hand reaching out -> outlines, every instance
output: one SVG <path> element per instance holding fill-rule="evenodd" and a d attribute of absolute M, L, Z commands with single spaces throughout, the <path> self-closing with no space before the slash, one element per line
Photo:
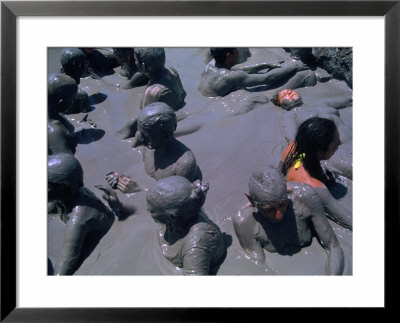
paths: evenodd
<path fill-rule="evenodd" d="M 107 181 L 113 189 L 117 189 L 126 194 L 128 194 L 138 192 L 142 190 L 137 183 L 130 178 L 130 177 L 123 175 L 119 175 L 119 174 L 115 172 L 111 172 L 107 174 L 106 175 L 106 179 Z"/>
<path fill-rule="evenodd" d="M 121 210 L 121 203 L 119 200 L 115 191 L 106 186 L 96 184 L 95 187 L 104 192 L 102 196 L 103 199 L 108 202 L 109 206 L 113 209 Z"/>

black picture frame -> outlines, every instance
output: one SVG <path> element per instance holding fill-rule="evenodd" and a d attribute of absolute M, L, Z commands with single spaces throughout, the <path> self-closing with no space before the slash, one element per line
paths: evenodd
<path fill-rule="evenodd" d="M 1 6 L 1 313 L 1 322 L 85 322 L 89 321 L 104 322 L 172 322 L 235 321 L 248 311 L 256 311 L 250 316 L 265 315 L 264 309 L 224 308 L 156 308 L 20 308 L 16 307 L 16 204 L 17 200 L 16 191 L 16 54 L 16 20 L 18 16 L 384 16 L 385 22 L 385 182 L 385 205 L 382 209 L 385 213 L 385 305 L 384 310 L 391 310 L 396 305 L 389 290 L 399 285 L 398 273 L 393 272 L 396 267 L 393 262 L 397 254 L 397 244 L 393 239 L 399 232 L 399 169 L 398 165 L 399 137 L 399 122 L 400 56 L 400 1 L 320 1 L 104 1 L 98 2 L 70 1 L 2 1 Z M 284 308 L 267 310 L 282 312 L 288 310 Z"/>

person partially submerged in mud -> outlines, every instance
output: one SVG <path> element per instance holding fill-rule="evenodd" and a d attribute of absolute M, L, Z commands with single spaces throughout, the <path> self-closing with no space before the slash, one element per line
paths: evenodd
<path fill-rule="evenodd" d="M 241 246 L 247 257 L 261 265 L 268 263 L 264 250 L 274 253 L 276 252 L 283 255 L 291 255 L 298 252 L 303 248 L 311 244 L 314 235 L 326 251 L 327 259 L 324 270 L 327 275 L 342 275 L 344 267 L 344 255 L 337 238 L 324 213 L 320 198 L 313 188 L 303 183 L 287 182 L 279 169 L 270 166 L 263 169 L 253 172 L 249 180 L 247 197 L 250 203 L 241 209 L 233 218 L 233 226 Z"/>
<path fill-rule="evenodd" d="M 318 117 L 314 117 L 308 119 L 301 124 L 299 128 L 295 139 L 285 150 L 281 158 L 280 167 L 282 172 L 286 177 L 287 181 L 301 182 L 309 185 L 315 189 L 327 211 L 328 216 L 334 221 L 347 228 L 352 229 L 352 213 L 336 200 L 330 191 L 336 184 L 335 178 L 331 172 L 323 169 L 321 165 L 321 161 L 330 159 L 341 144 L 340 136 L 337 128 L 334 122 L 328 119 Z"/>
<path fill-rule="evenodd" d="M 285 88 L 278 90 L 276 94 L 271 98 L 271 102 L 272 102 L 277 106 L 289 111 L 296 107 L 302 106 L 304 103 L 301 95 L 294 90 L 298 88 L 303 86 L 296 85 L 288 86 L 288 84 L 285 84 Z M 350 106 L 352 103 L 352 98 L 349 96 L 341 96 L 339 97 L 322 99 L 312 103 L 313 106 L 327 106 L 336 109 L 338 109 Z M 311 104 L 309 103 L 306 105 L 311 106 Z"/>
<path fill-rule="evenodd" d="M 140 86 L 146 85 L 149 81 L 149 77 L 145 74 L 139 71 L 136 65 L 134 55 L 134 48 L 113 48 L 114 53 L 116 58 L 120 64 L 121 68 L 120 75 L 125 77 L 128 79 L 121 84 L 118 85 L 119 88 L 125 89 L 129 89 Z"/>
<path fill-rule="evenodd" d="M 190 149 L 174 137 L 174 133 L 176 129 L 177 123 L 176 115 L 174 110 L 166 104 L 161 102 L 158 102 L 145 106 L 139 115 L 138 122 L 138 132 L 135 138 L 136 142 L 134 146 L 139 146 L 143 145 L 142 149 L 144 166 L 147 174 L 156 180 L 175 175 L 183 176 L 192 182 L 197 179 L 201 179 L 201 172 L 198 166 L 194 155 Z M 125 193 L 132 193 L 140 190 L 137 185 L 132 179 L 125 175 L 121 175 L 115 172 L 111 172 L 106 175 L 107 182 L 115 189 L 116 188 Z"/>
<path fill-rule="evenodd" d="M 80 78 L 84 75 L 86 68 L 86 63 L 87 59 L 84 52 L 78 48 L 65 48 L 62 53 L 60 59 L 62 67 L 62 73 L 63 73 L 73 78 L 79 86 L 80 82 Z M 82 89 L 78 88 L 78 92 L 72 106 L 63 113 L 68 114 L 84 112 L 88 112 L 92 110 L 91 106 L 90 106 L 88 94 Z"/>
<path fill-rule="evenodd" d="M 65 224 L 63 246 L 54 270 L 54 275 L 72 275 L 77 269 L 81 262 L 82 251 L 88 241 L 84 241 L 90 233 L 98 233 L 99 237 L 92 239 L 98 239 L 108 231 L 112 224 L 115 218 L 114 213 L 89 190 L 84 187 L 83 178 L 83 171 L 80 163 L 73 155 L 62 153 L 48 156 L 48 216 L 58 216 Z"/>
<path fill-rule="evenodd" d="M 160 224 L 158 236 L 163 256 L 177 267 L 182 268 L 184 275 L 215 275 L 220 265 L 223 261 L 226 255 L 226 248 L 222 233 L 216 224 L 213 223 L 201 209 L 204 203 L 208 189 L 208 184 L 202 184 L 199 180 L 192 183 L 185 178 L 180 176 L 171 176 L 157 181 L 153 187 L 147 192 L 146 198 L 148 206 L 148 210 L 154 221 Z"/>
<path fill-rule="evenodd" d="M 295 84 L 302 82 L 307 84 L 311 82 L 315 85 L 316 81 L 313 72 L 308 70 L 308 67 L 301 62 L 297 61 L 282 65 L 273 63 L 263 63 L 241 66 L 235 70 L 235 66 L 238 62 L 238 52 L 237 48 L 211 48 L 210 50 L 214 59 L 209 62 L 206 67 L 201 76 L 201 80 L 198 89 L 202 95 L 210 97 L 224 96 L 238 89 L 264 85 L 270 88 L 281 86 L 284 83 L 290 81 L 291 78 L 296 77 L 291 83 Z M 307 81 L 306 75 L 310 75 L 310 81 Z M 301 74 L 297 72 L 305 71 Z M 268 70 L 265 72 L 261 71 Z"/>
<path fill-rule="evenodd" d="M 149 78 L 140 107 L 141 109 L 150 104 L 156 102 L 164 102 L 176 111 L 182 108 L 185 104 L 184 100 L 186 96 L 186 92 L 183 88 L 181 80 L 176 70 L 169 67 L 165 67 L 165 62 L 166 58 L 164 48 L 135 48 L 134 53 L 135 61 L 139 71 Z M 117 136 L 124 140 L 135 136 L 137 128 L 137 119 L 135 118 L 125 125 L 117 132 Z"/>
<path fill-rule="evenodd" d="M 99 76 L 103 76 L 110 75 L 114 73 L 113 69 L 119 65 L 118 61 L 115 56 L 110 50 L 108 55 L 102 54 L 102 52 L 95 48 L 78 48 L 83 51 L 86 56 L 86 60 L 87 70 L 89 74 L 94 73 Z"/>
<path fill-rule="evenodd" d="M 53 73 L 48 76 L 48 118 L 47 122 L 48 136 L 48 154 L 50 155 L 58 153 L 67 153 L 74 154 L 76 150 L 77 140 L 74 130 L 74 126 L 62 114 L 71 107 L 76 97 L 78 87 L 74 79 L 66 75 Z"/>

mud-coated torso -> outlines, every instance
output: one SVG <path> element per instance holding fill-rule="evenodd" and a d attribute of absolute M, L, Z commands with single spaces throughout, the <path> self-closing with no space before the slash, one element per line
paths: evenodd
<path fill-rule="evenodd" d="M 175 110 L 177 110 L 183 107 L 186 94 L 183 88 L 181 80 L 176 70 L 172 68 L 165 68 L 156 78 L 151 80 L 148 84 L 145 90 L 144 96 L 141 104 L 141 108 L 155 102 L 163 102 L 167 104 Z"/>
<path fill-rule="evenodd" d="M 198 90 L 205 96 L 215 97 L 216 96 L 224 96 L 233 91 L 243 88 L 239 85 L 233 84 L 231 76 L 234 72 L 225 68 L 217 68 L 215 65 L 215 61 L 213 58 L 207 65 L 204 71 L 201 76 L 201 79 Z"/>
<path fill-rule="evenodd" d="M 176 139 L 174 143 L 166 152 L 161 154 L 157 149 L 150 149 L 146 147 L 143 148 L 143 160 L 146 173 L 151 177 L 157 180 L 175 175 L 183 176 L 192 182 L 195 180 L 198 173 L 197 162 L 192 152 L 184 145 Z"/>
<path fill-rule="evenodd" d="M 164 233 L 163 228 L 160 228 L 159 237 L 163 255 L 167 259 L 175 266 L 182 268 L 184 264 L 184 257 L 189 253 L 195 253 L 197 257 L 209 257 L 211 267 L 219 263 L 225 252 L 223 238 L 221 232 L 218 227 L 204 216 L 202 212 L 200 212 L 197 220 L 191 227 L 186 235 L 171 245 L 170 245 L 163 239 Z"/>
<path fill-rule="evenodd" d="M 317 193 L 310 186 L 303 183 L 288 182 L 288 186 L 291 188 L 288 195 L 290 202 L 283 218 L 282 222 L 274 224 L 263 218 L 258 212 L 256 208 L 249 206 L 244 209 L 245 216 L 254 218 L 253 227 L 254 238 L 260 243 L 263 248 L 271 252 L 278 252 L 282 254 L 291 254 L 299 251 L 299 249 L 311 243 L 313 237 L 313 233 L 311 229 L 311 217 L 316 214 L 321 213 L 322 205 Z"/>
<path fill-rule="evenodd" d="M 81 192 L 77 200 L 76 205 L 70 214 L 70 218 L 69 221 L 74 224 L 87 225 L 89 226 L 89 230 L 99 230 L 108 228 L 114 220 L 114 214 L 96 197 L 94 193 L 89 190 L 85 188 L 81 188 Z"/>

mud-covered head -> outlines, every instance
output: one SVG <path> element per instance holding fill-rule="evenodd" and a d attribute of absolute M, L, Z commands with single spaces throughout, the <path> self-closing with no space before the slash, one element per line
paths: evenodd
<path fill-rule="evenodd" d="M 249 200 L 258 210 L 262 215 L 272 222 L 278 222 L 282 220 L 288 205 L 288 197 L 287 192 L 286 179 L 278 168 L 269 165 L 268 167 L 255 171 L 251 174 L 248 185 L 249 191 Z"/>
<path fill-rule="evenodd" d="M 71 107 L 77 95 L 78 87 L 75 80 L 71 77 L 67 75 L 54 73 L 48 75 L 48 109 L 49 115 L 54 116 L 67 110 Z"/>
<path fill-rule="evenodd" d="M 295 91 L 290 89 L 286 89 L 282 90 L 272 97 L 271 102 L 272 102 L 276 105 L 284 109 L 289 111 L 295 107 L 301 106 L 303 103 L 301 96 Z"/>
<path fill-rule="evenodd" d="M 172 137 L 177 127 L 177 120 L 175 112 L 170 106 L 162 102 L 155 102 L 144 107 L 141 111 L 138 118 L 138 130 L 142 136 L 146 146 L 152 149 L 156 149 L 160 147 Z"/>
<path fill-rule="evenodd" d="M 203 184 L 199 181 L 192 183 L 187 179 L 181 176 L 172 176 L 157 181 L 155 185 L 148 191 L 146 197 L 149 211 L 154 220 L 161 223 L 168 224 L 188 221 L 197 215 L 200 209 L 205 202 L 206 194 L 209 188 L 207 183 Z"/>
<path fill-rule="evenodd" d="M 80 163 L 72 154 L 64 153 L 61 153 L 48 156 L 48 164 L 47 168 L 48 174 L 48 183 L 59 185 L 62 185 L 73 191 L 79 190 L 83 185 L 83 171 L 82 167 Z"/>
<path fill-rule="evenodd" d="M 83 186 L 83 172 L 80 162 L 71 154 L 61 153 L 48 156 L 48 213 L 60 216 L 60 217 L 65 223 L 68 219 L 67 216 L 74 205 L 74 201 L 78 195 L 81 187 Z"/>
<path fill-rule="evenodd" d="M 164 48 L 159 48 L 148 47 L 144 48 L 134 48 L 134 56 L 136 65 L 140 72 L 142 72 L 150 76 L 155 76 L 159 71 L 163 69 L 165 65 L 166 57 Z"/>
<path fill-rule="evenodd" d="M 239 53 L 237 48 L 210 48 L 210 52 L 212 56 L 215 60 L 218 65 L 222 65 L 226 67 L 227 68 L 229 68 L 238 63 L 239 57 Z"/>
<path fill-rule="evenodd" d="M 60 59 L 62 67 L 63 72 L 73 78 L 79 85 L 81 76 L 84 74 L 86 67 L 86 55 L 81 49 L 77 48 L 65 48 L 62 53 Z"/>

